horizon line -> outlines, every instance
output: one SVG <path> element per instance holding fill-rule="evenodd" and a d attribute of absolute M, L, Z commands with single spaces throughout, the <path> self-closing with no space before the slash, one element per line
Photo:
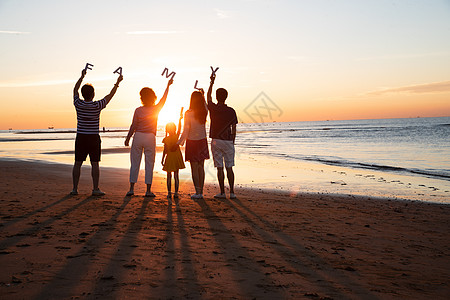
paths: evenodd
<path fill-rule="evenodd" d="M 444 115 L 442 116 L 428 116 L 402 117 L 382 118 L 378 118 L 344 119 L 329 119 L 313 120 L 305 121 L 307 120 L 287 121 L 282 121 L 260 122 L 241 122 L 237 124 L 263 124 L 284 123 L 307 122 L 322 122 L 345 121 L 353 121 L 376 120 L 382 120 L 405 119 L 417 119 L 424 118 L 422 119 L 431 118 L 450 118 L 450 115 Z M 7 129 L 0 129 L 0 131 L 9 131 L 32 130 L 75 130 L 76 132 L 76 127 L 71 128 L 63 127 L 65 128 L 51 126 L 51 129 L 47 128 L 23 128 L 15 129 L 11 128 Z M 99 126 L 99 130 L 101 134 L 103 127 L 108 128 L 129 128 L 129 126 Z M 158 127 L 163 127 L 166 125 L 158 125 Z"/>

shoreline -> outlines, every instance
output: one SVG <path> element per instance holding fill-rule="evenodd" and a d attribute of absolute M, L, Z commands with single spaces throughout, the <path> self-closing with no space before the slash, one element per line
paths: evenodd
<path fill-rule="evenodd" d="M 449 295 L 450 255 L 448 236 L 450 220 L 450 206 L 443 204 L 370 198 L 353 196 L 280 192 L 242 188 L 236 190 L 238 200 L 218 200 L 211 197 L 218 189 L 217 185 L 206 184 L 205 200 L 191 201 L 187 192 L 193 190 L 190 181 L 180 183 L 181 199 L 170 204 L 166 198 L 165 178 L 156 173 L 153 185 L 154 199 L 143 197 L 145 190 L 142 176 L 136 187 L 136 196 L 124 197 L 128 187 L 128 169 L 101 168 L 100 186 L 108 195 L 101 197 L 91 197 L 90 167 L 83 168 L 80 183 L 80 195 L 68 196 L 71 189 L 71 166 L 62 164 L 0 160 L 1 173 L 0 238 L 0 299 L 23 298 L 148 298 L 153 299 L 188 298 L 327 299 L 444 299 Z"/>
<path fill-rule="evenodd" d="M 442 179 L 424 178 L 420 176 L 410 176 L 399 174 L 393 174 L 379 171 L 354 169 L 309 162 L 298 163 L 294 164 L 290 161 L 279 159 L 272 159 L 259 155 L 248 156 L 240 154 L 237 158 L 236 166 L 234 168 L 237 188 L 263 189 L 273 191 L 287 192 L 293 194 L 300 193 L 313 194 L 330 194 L 348 196 L 368 197 L 384 199 L 450 204 L 450 182 Z M 0 160 L 12 160 L 62 164 L 73 166 L 73 150 L 67 151 L 57 151 L 43 152 L 39 155 L 31 156 L 16 155 L 0 157 Z M 129 171 L 129 148 L 124 147 L 102 148 L 102 160 L 100 164 L 100 168 L 114 168 Z M 217 184 L 216 170 L 211 159 L 205 161 L 206 184 Z M 157 146 L 154 175 L 165 177 L 165 173 L 158 162 L 161 158 L 163 147 Z M 180 180 L 191 181 L 189 165 L 184 169 L 180 171 Z M 82 167 L 91 166 L 87 160 Z"/>
<path fill-rule="evenodd" d="M 234 188 L 249 191 L 261 191 L 267 193 L 274 193 L 283 196 L 288 195 L 292 197 L 293 195 L 300 196 L 319 196 L 323 195 L 346 198 L 350 197 L 354 199 L 369 200 L 390 201 L 413 202 L 449 205 L 450 202 L 442 202 L 431 199 L 426 201 L 418 199 L 411 199 L 394 196 L 385 196 L 365 194 L 354 194 L 346 192 L 333 192 L 305 190 L 290 190 L 282 187 L 278 188 L 274 183 L 271 188 L 256 184 L 253 186 L 250 184 L 244 184 L 236 183 Z M 57 161 L 51 161 L 32 158 L 0 157 L 0 165 L 2 161 L 35 163 L 40 164 L 60 165 L 72 167 L 73 163 L 65 163 Z M 193 187 L 188 186 L 193 183 L 190 175 L 188 166 L 182 171 L 186 174 L 180 173 L 180 191 L 182 182 L 188 182 L 187 186 L 193 191 Z M 129 148 L 124 147 L 122 148 L 114 148 L 102 149 L 102 153 L 106 154 L 102 158 L 109 154 L 120 154 L 129 153 Z M 100 170 L 115 170 L 121 172 L 126 172 L 125 177 L 128 181 L 129 168 L 110 166 L 102 166 L 100 163 Z M 155 164 L 154 178 L 165 181 L 165 172 L 156 169 L 156 159 Z M 218 187 L 217 180 L 211 172 L 207 172 L 210 177 L 214 177 L 212 181 L 205 180 L 205 186 L 211 187 L 214 186 Z M 51 152 L 45 154 L 55 155 L 68 154 L 73 155 L 74 151 L 70 150 L 69 151 Z M 141 165 L 139 179 L 140 182 L 144 177 L 143 165 Z M 81 169 L 90 168 L 90 163 L 86 160 Z M 157 155 L 162 153 L 163 147 L 156 147 Z M 331 181 L 331 184 L 340 184 L 339 181 Z M 227 190 L 228 181 L 225 178 L 225 185 Z"/>
<path fill-rule="evenodd" d="M 450 180 L 447 179 L 449 162 L 445 155 L 448 151 L 447 142 L 444 137 L 448 132 L 447 119 L 432 118 L 418 122 L 417 120 L 384 122 L 377 120 L 367 120 L 367 122 L 294 122 L 271 124 L 244 124 L 241 129 L 236 149 L 236 164 L 234 168 L 237 186 L 242 187 L 271 189 L 280 191 L 370 196 L 383 198 L 413 200 L 450 204 Z M 27 160 L 31 159 L 63 163 L 73 165 L 74 134 L 64 134 L 44 133 L 37 138 L 24 135 L 3 134 L 0 155 Z M 102 156 L 101 167 L 115 167 L 129 169 L 129 149 L 123 146 L 124 135 L 120 133 L 106 133 L 102 137 Z M 155 174 L 165 175 L 160 164 L 163 133 L 157 135 L 157 146 Z M 206 182 L 216 184 L 216 172 L 211 159 L 205 161 Z M 179 173 L 186 180 L 190 180 L 190 171 L 188 166 Z M 17 142 L 8 142 L 10 138 L 21 139 Z M 383 136 L 392 138 L 387 140 L 380 138 Z M 439 134 L 440 138 L 430 138 Z M 413 134 L 417 138 L 412 138 L 409 133 Z"/>

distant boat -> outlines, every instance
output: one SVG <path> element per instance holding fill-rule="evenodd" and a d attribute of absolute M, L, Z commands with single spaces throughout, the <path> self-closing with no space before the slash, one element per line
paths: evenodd
<path fill-rule="evenodd" d="M 48 129 L 54 129 L 54 126 L 49 126 Z"/>

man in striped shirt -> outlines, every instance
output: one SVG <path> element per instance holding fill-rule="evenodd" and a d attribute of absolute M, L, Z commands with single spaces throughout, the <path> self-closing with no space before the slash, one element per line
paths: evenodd
<path fill-rule="evenodd" d="M 99 134 L 99 120 L 101 110 L 105 108 L 115 94 L 119 84 L 123 79 L 122 75 L 119 76 L 116 83 L 109 94 L 99 101 L 93 101 L 95 94 L 93 86 L 87 83 L 80 89 L 84 100 L 80 99 L 78 90 L 86 74 L 86 69 L 84 69 L 74 88 L 74 105 L 76 109 L 77 117 L 77 134 L 75 142 L 75 161 L 73 169 L 73 189 L 71 195 L 78 195 L 78 186 L 82 164 L 89 154 L 92 168 L 93 189 L 92 196 L 101 196 L 106 194 L 98 188 L 99 180 L 99 164 L 101 152 L 101 140 Z"/>

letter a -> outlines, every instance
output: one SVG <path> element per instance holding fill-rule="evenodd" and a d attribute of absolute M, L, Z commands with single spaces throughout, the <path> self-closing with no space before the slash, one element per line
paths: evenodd
<path fill-rule="evenodd" d="M 113 74 L 118 73 L 116 74 L 122 75 L 122 67 L 118 67 L 113 73 Z"/>

